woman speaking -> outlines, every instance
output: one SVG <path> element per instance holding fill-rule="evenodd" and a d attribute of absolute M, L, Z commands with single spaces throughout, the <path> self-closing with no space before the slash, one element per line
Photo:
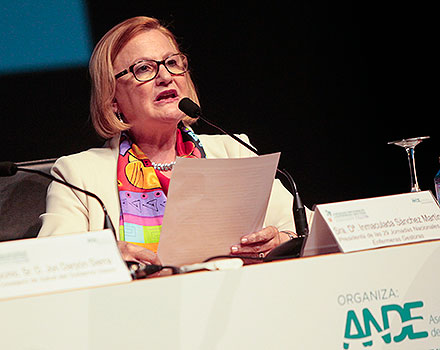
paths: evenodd
<path fill-rule="evenodd" d="M 92 81 L 91 104 L 91 115 L 94 127 L 98 134 L 108 140 L 102 148 L 96 148 L 58 159 L 52 170 L 53 175 L 99 196 L 105 203 L 114 226 L 119 226 L 117 234 L 118 246 L 124 259 L 146 263 L 161 264 L 156 253 L 158 246 L 167 193 L 175 162 L 177 157 L 196 158 L 233 158 L 254 156 L 251 152 L 226 135 L 196 135 L 190 127 L 192 119 L 184 115 L 178 108 L 179 101 L 186 96 L 198 103 L 196 91 L 190 76 L 187 57 L 181 52 L 173 34 L 155 19 L 147 17 L 134 17 L 119 24 L 106 33 L 96 46 L 92 55 L 89 68 Z M 39 236 L 102 230 L 103 212 L 97 200 L 55 182 L 50 185 L 47 195 L 46 213 L 41 216 L 43 224 Z M 293 238 L 292 195 L 275 179 L 263 228 L 260 232 L 244 232 L 240 241 L 230 247 L 231 253 L 252 257 L 263 256 L 281 243 Z M 239 135 L 243 139 L 248 142 L 246 135 Z M 154 200 L 155 205 L 148 205 Z"/>

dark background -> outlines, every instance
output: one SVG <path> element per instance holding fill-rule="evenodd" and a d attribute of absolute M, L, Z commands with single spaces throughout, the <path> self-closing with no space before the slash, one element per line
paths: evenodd
<path fill-rule="evenodd" d="M 439 133 L 436 128 L 437 109 L 434 105 L 434 46 L 434 10 L 422 2 L 396 5 L 375 1 L 365 3 L 301 0 L 287 3 L 206 1 L 202 3 L 134 1 L 111 2 L 90 0 L 87 5 L 94 44 L 113 26 L 129 17 L 143 15 L 159 18 L 178 37 L 182 50 L 189 55 L 192 75 L 198 88 L 205 115 L 235 133 L 246 133 L 261 153 L 282 152 L 281 166 L 292 172 L 306 205 L 408 192 L 410 187 L 408 165 L 404 149 L 386 143 L 406 137 L 432 136 L 416 148 L 417 169 L 420 186 L 433 191 L 433 178 L 439 168 Z M 89 81 L 87 67 L 71 69 L 0 76 L 3 132 L 0 160 L 20 161 L 56 157 L 101 145 L 89 122 Z M 198 133 L 217 133 L 207 126 L 199 125 L 194 128 Z"/>

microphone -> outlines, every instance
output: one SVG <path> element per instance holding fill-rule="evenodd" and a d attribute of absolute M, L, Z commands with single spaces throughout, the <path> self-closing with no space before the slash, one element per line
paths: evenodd
<path fill-rule="evenodd" d="M 108 212 L 104 204 L 100 198 L 95 194 L 86 190 L 82 189 L 63 180 L 58 179 L 52 175 L 39 170 L 20 167 L 18 167 L 15 163 L 6 161 L 7 162 L 0 162 L 0 177 L 13 176 L 19 171 L 25 172 L 32 173 L 42 176 L 48 179 L 64 185 L 71 188 L 83 193 L 97 200 L 102 208 L 104 213 L 104 229 L 111 229 L 116 240 L 116 232 L 108 214 Z"/>
<path fill-rule="evenodd" d="M 301 199 L 295 182 L 292 177 L 285 169 L 281 170 L 278 167 L 276 171 L 286 177 L 292 189 L 294 199 L 293 204 L 293 213 L 296 232 L 298 238 L 289 240 L 270 251 L 263 261 L 271 261 L 292 258 L 301 256 L 305 241 L 308 236 L 309 231 L 305 209 L 304 205 Z M 201 109 L 198 105 L 189 98 L 185 97 L 180 101 L 178 106 L 181 111 L 190 117 L 195 119 L 199 119 L 223 133 L 231 137 L 245 147 L 257 155 L 259 155 L 258 151 L 253 147 L 233 134 L 225 130 L 203 116 Z"/>

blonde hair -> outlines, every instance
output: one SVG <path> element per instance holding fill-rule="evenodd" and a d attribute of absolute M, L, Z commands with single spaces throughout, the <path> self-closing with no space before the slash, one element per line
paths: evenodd
<path fill-rule="evenodd" d="M 125 45 L 134 37 L 142 32 L 153 30 L 158 30 L 169 38 L 173 45 L 179 53 L 180 50 L 174 35 L 155 18 L 141 16 L 128 19 L 109 30 L 101 39 L 96 46 L 92 54 L 89 65 L 89 70 L 92 84 L 91 91 L 90 109 L 92 122 L 97 133 L 102 137 L 106 139 L 110 138 L 121 132 L 130 128 L 130 125 L 123 122 L 115 115 L 112 105 L 114 101 L 115 95 L 116 80 L 114 76 L 113 63 L 117 56 Z M 188 71 L 187 74 L 187 80 L 189 91 L 189 97 L 198 103 L 198 99 L 196 89 Z M 185 117 L 183 121 L 187 126 L 193 122 L 193 118 Z"/>

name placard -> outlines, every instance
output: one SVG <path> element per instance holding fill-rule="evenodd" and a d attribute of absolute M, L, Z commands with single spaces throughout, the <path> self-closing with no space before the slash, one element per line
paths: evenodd
<path fill-rule="evenodd" d="M 112 232 L 107 230 L 70 235 L 20 240 L 0 243 L 0 299 L 72 289 L 90 287 L 131 281 L 131 276 L 120 254 Z"/>
<path fill-rule="evenodd" d="M 310 235 L 305 245 L 304 256 L 342 251 L 340 252 L 348 252 L 436 239 L 440 239 L 440 207 L 430 191 L 410 193 L 319 205 L 316 206 Z"/>

